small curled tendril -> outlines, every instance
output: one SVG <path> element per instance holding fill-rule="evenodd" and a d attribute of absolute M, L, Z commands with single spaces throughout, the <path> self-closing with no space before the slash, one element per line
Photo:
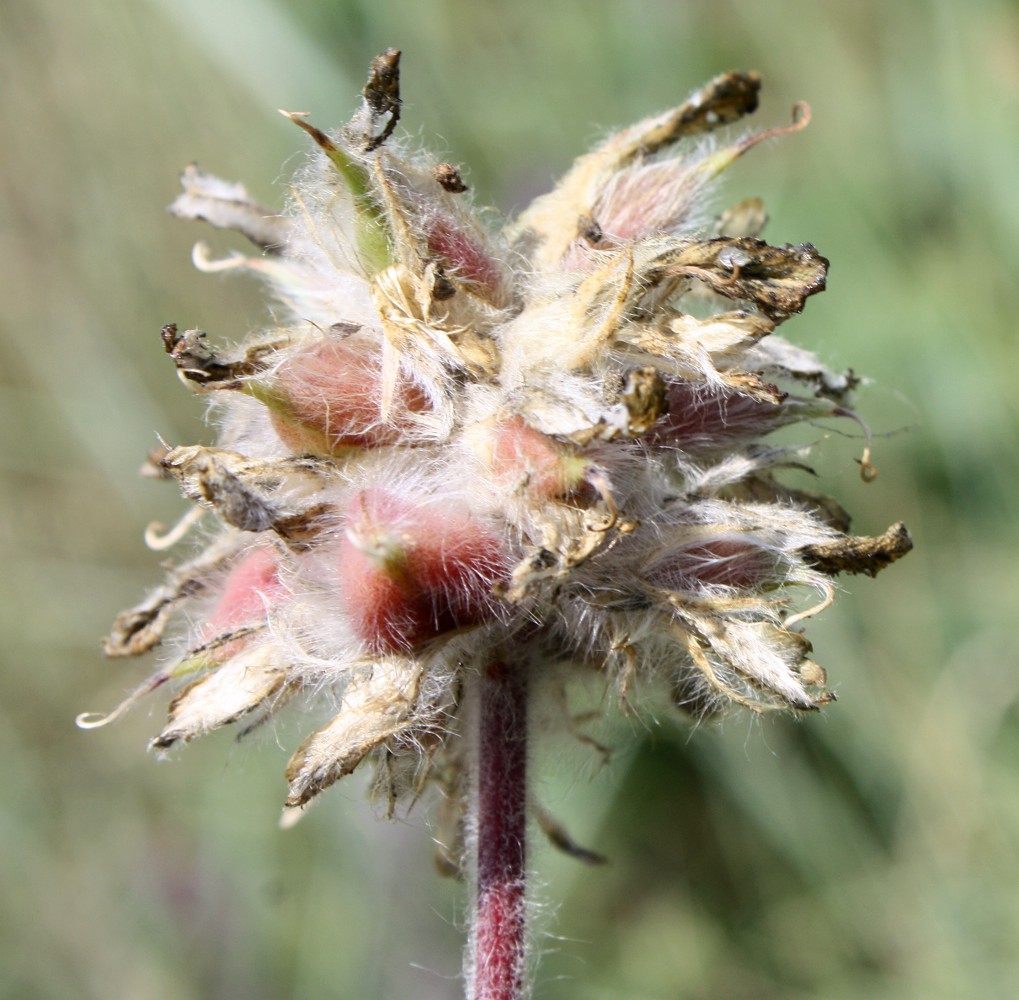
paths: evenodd
<path fill-rule="evenodd" d="M 108 713 L 86 712 L 80 714 L 75 718 L 75 723 L 79 728 L 87 730 L 99 728 L 105 726 L 119 718 L 135 703 L 143 697 L 156 689 L 169 680 L 171 675 L 163 670 L 155 674 L 133 691 L 118 705 Z"/>

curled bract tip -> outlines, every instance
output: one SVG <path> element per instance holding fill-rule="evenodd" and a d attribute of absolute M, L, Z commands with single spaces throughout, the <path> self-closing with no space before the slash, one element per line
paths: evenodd
<path fill-rule="evenodd" d="M 809 125 L 812 115 L 810 104 L 801 101 L 793 105 L 791 116 L 791 121 L 789 125 L 776 127 L 752 134 L 736 145 L 735 150 L 737 155 L 741 155 L 748 150 L 766 139 L 792 134 L 803 130 Z"/>
<path fill-rule="evenodd" d="M 78 728 L 86 730 L 101 728 L 113 722 L 127 712 L 138 700 L 159 687 L 171 678 L 172 672 L 161 670 L 152 676 L 128 695 L 124 700 L 108 713 L 90 712 L 80 713 L 75 719 L 75 723 Z"/>
<path fill-rule="evenodd" d="M 810 123 L 812 116 L 812 110 L 809 104 L 803 100 L 794 104 L 792 111 L 792 123 L 788 130 L 794 131 L 798 131 L 807 127 Z"/>
<path fill-rule="evenodd" d="M 233 269 L 248 264 L 247 259 L 237 255 L 217 260 L 212 259 L 210 246 L 205 241 L 199 241 L 192 247 L 192 262 L 196 269 L 205 273 L 213 273 Z"/>
<path fill-rule="evenodd" d="M 147 547 L 153 551 L 164 551 L 170 549 L 185 537 L 193 526 L 201 519 L 206 511 L 200 507 L 193 507 L 180 518 L 177 523 L 168 529 L 162 524 L 158 522 L 152 522 L 146 528 L 144 534 L 144 540 Z"/>
<path fill-rule="evenodd" d="M 80 713 L 75 719 L 75 724 L 78 728 L 86 730 L 100 728 L 111 722 L 122 712 L 116 710 L 110 713 L 86 712 Z"/>
<path fill-rule="evenodd" d="M 811 607 L 804 610 L 785 619 L 784 624 L 787 629 L 792 627 L 793 625 L 816 615 L 833 605 L 836 595 L 835 587 L 829 583 L 824 583 L 822 587 L 824 595 L 821 601 Z"/>
<path fill-rule="evenodd" d="M 871 447 L 867 444 L 858 462 L 860 466 L 860 475 L 862 480 L 866 483 L 870 483 L 876 480 L 878 473 L 876 466 L 871 461 Z"/>

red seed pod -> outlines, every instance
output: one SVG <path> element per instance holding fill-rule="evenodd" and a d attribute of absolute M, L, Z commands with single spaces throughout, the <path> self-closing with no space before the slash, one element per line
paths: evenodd
<path fill-rule="evenodd" d="M 737 538 L 720 538 L 707 541 L 696 541 L 677 547 L 664 555 L 648 569 L 648 578 L 655 584 L 677 590 L 695 590 L 702 586 L 722 586 L 743 589 L 760 587 L 776 576 L 777 567 L 775 555 L 767 549 L 750 541 Z"/>
<path fill-rule="evenodd" d="M 507 574 L 507 560 L 496 538 L 480 521 L 463 512 L 450 510 L 438 504 L 418 505 L 387 491 L 371 489 L 360 492 L 347 511 L 346 532 L 340 544 L 338 558 L 340 599 L 353 633 L 375 651 L 406 649 L 451 630 L 485 621 L 495 612 L 493 585 Z"/>
<path fill-rule="evenodd" d="M 498 298 L 503 279 L 498 266 L 479 241 L 445 217 L 437 217 L 429 228 L 427 242 L 429 251 L 441 259 L 456 276 L 479 285 L 490 298 Z"/>
<path fill-rule="evenodd" d="M 364 338 L 350 337 L 345 339 L 326 338 L 300 349 L 276 370 L 268 401 L 273 425 L 282 441 L 294 451 L 330 454 L 351 447 L 367 448 L 397 443 L 411 426 L 406 414 L 427 410 L 430 404 L 421 389 L 404 379 L 399 382 L 390 419 L 383 423 L 380 405 L 382 393 L 381 349 Z"/>
<path fill-rule="evenodd" d="M 212 635 L 223 634 L 264 619 L 267 607 L 284 594 L 285 590 L 278 576 L 278 563 L 276 554 L 270 548 L 257 548 L 245 556 L 231 571 L 227 577 L 222 592 L 206 626 L 207 632 Z"/>
<path fill-rule="evenodd" d="M 488 462 L 491 467 L 493 480 L 500 486 L 515 489 L 521 489 L 535 499 L 546 499 L 567 496 L 579 488 L 589 463 L 571 448 L 532 428 L 520 416 L 513 416 L 491 427 L 485 442 Z"/>
<path fill-rule="evenodd" d="M 269 609 L 288 593 L 279 578 L 277 554 L 270 548 L 261 547 L 250 551 L 228 574 L 217 602 L 207 621 L 199 631 L 200 640 L 205 643 L 204 658 L 211 663 L 224 663 L 242 650 L 251 636 L 245 635 L 245 630 L 264 623 Z"/>
<path fill-rule="evenodd" d="M 681 448 L 685 450 L 729 447 L 736 442 L 765 434 L 783 425 L 790 416 L 783 405 L 759 400 L 734 391 L 683 380 L 672 380 L 667 389 L 668 412 L 655 425 L 646 438 L 650 443 Z"/>

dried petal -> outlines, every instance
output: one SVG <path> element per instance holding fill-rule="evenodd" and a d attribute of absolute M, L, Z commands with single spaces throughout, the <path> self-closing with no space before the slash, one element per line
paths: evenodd
<path fill-rule="evenodd" d="M 207 333 L 193 328 L 179 335 L 177 325 L 171 322 L 163 327 L 161 333 L 165 349 L 174 361 L 183 380 L 199 391 L 243 388 L 246 379 L 258 374 L 269 366 L 269 358 L 283 346 L 285 341 L 259 342 L 247 348 L 243 356 L 232 359 L 223 359 L 210 349 L 206 341 Z"/>
<path fill-rule="evenodd" d="M 808 563 L 831 576 L 841 572 L 874 576 L 880 571 L 912 550 L 913 544 L 911 536 L 903 523 L 899 522 L 889 527 L 882 535 L 874 537 L 862 536 L 847 536 L 834 541 L 812 545 L 803 549 L 803 554 Z"/>
<path fill-rule="evenodd" d="M 773 247 L 755 238 L 719 238 L 691 243 L 679 250 L 664 255 L 659 262 L 663 275 L 681 275 L 693 277 L 703 282 L 718 294 L 730 299 L 752 302 L 770 319 L 780 322 L 790 315 L 801 311 L 807 297 L 824 290 L 829 262 L 810 245 Z"/>
<path fill-rule="evenodd" d="M 284 539 L 296 545 L 305 544 L 320 528 L 331 511 L 331 504 L 305 498 L 313 496 L 330 480 L 330 468 L 313 455 L 267 461 L 250 460 L 235 452 L 198 446 L 172 448 L 161 462 L 179 481 L 184 495 L 215 510 L 226 523 L 246 532 L 274 531 Z"/>
<path fill-rule="evenodd" d="M 150 745 L 154 749 L 163 750 L 178 742 L 185 742 L 238 720 L 266 703 L 278 693 L 286 681 L 286 672 L 278 654 L 270 646 L 259 645 L 242 652 L 229 661 L 194 682 L 176 697 L 170 705 L 168 723 Z"/>
<path fill-rule="evenodd" d="M 243 234 L 257 246 L 270 252 L 279 252 L 285 245 L 292 229 L 289 220 L 255 203 L 243 185 L 224 181 L 202 171 L 196 164 L 191 164 L 181 174 L 181 184 L 184 190 L 170 206 L 169 212 L 177 218 L 203 220 L 217 228 L 234 230 Z"/>
<path fill-rule="evenodd" d="M 172 570 L 163 584 L 155 590 L 142 602 L 118 615 L 109 636 L 104 640 L 103 651 L 107 657 L 136 656 L 148 651 L 158 644 L 171 617 L 181 603 L 205 591 L 210 578 L 235 554 L 240 545 L 240 538 L 225 536 L 193 560 Z"/>
<path fill-rule="evenodd" d="M 341 710 L 333 720 L 307 738 L 293 755 L 287 766 L 286 776 L 291 788 L 286 803 L 290 807 L 301 807 L 336 781 L 353 771 L 370 752 L 420 722 L 412 718 L 421 678 L 422 664 L 409 660 L 385 658 L 376 662 L 368 673 L 351 681 L 345 691 Z"/>

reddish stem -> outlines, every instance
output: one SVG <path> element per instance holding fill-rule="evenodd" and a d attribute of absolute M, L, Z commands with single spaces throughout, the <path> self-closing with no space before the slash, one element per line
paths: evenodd
<path fill-rule="evenodd" d="M 519 1000 L 523 997 L 525 965 L 526 816 L 527 785 L 527 694 L 526 669 L 521 665 L 496 662 L 482 671 L 478 724 L 479 728 L 477 775 L 477 894 L 467 993 L 471 1000 Z"/>

